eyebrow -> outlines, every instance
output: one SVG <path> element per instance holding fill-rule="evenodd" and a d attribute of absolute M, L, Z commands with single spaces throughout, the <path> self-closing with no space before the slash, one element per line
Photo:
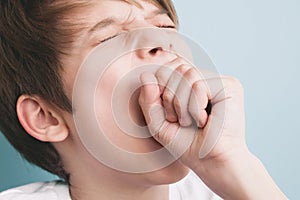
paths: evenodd
<path fill-rule="evenodd" d="M 102 20 L 95 25 L 90 29 L 89 30 L 88 32 L 91 33 L 89 32 L 93 32 L 99 29 L 102 29 L 106 27 L 111 25 L 116 24 L 117 20 L 115 18 L 111 17 L 107 18 L 106 18 Z"/>
<path fill-rule="evenodd" d="M 94 31 L 102 29 L 108 26 L 109 26 L 113 25 L 117 23 L 117 19 L 113 17 L 110 17 L 106 18 L 102 20 L 96 24 L 90 29 L 89 29 L 88 33 L 94 32 Z M 145 18 L 146 20 L 149 19 L 150 19 L 156 16 L 157 15 L 162 15 L 167 14 L 168 16 L 169 12 L 167 10 L 163 9 L 159 9 L 154 11 L 150 13 L 150 15 Z"/>

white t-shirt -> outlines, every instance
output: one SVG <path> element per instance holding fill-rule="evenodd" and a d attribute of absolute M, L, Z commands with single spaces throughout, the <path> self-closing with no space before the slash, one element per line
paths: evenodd
<path fill-rule="evenodd" d="M 0 200 L 71 200 L 68 186 L 66 183 L 59 181 L 54 181 L 52 182 L 42 182 L 34 183 L 11 189 L 5 191 L 0 193 Z M 169 190 L 170 200 L 220 200 L 221 198 L 210 190 L 194 173 L 191 173 L 183 179 L 176 183 L 170 185 Z"/>

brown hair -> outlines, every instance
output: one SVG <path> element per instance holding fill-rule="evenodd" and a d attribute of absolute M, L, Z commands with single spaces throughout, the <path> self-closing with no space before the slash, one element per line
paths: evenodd
<path fill-rule="evenodd" d="M 72 112 L 72 107 L 70 101 L 65 94 L 62 81 L 60 75 L 63 69 L 59 59 L 60 55 L 64 53 L 64 49 L 67 48 L 69 35 L 60 27 L 61 18 L 74 8 L 79 7 L 90 1 L 87 0 L 66 1 L 60 0 L 1 0 L 0 3 L 0 130 L 21 155 L 30 162 L 68 181 L 68 175 L 65 171 L 59 155 L 51 143 L 40 141 L 32 137 L 24 130 L 19 121 L 16 112 L 16 103 L 19 96 L 23 94 L 33 95 L 37 95 L 45 99 L 49 102 L 68 112 Z M 177 17 L 171 0 L 150 0 L 150 2 L 160 6 L 168 11 L 171 19 L 177 24 Z M 131 3 L 134 0 L 126 0 Z"/>

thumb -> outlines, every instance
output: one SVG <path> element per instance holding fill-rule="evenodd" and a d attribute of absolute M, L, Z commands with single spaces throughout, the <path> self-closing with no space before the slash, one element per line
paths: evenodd
<path fill-rule="evenodd" d="M 161 140 L 157 140 L 164 145 L 169 143 L 168 142 L 173 139 L 171 138 L 173 137 L 169 136 L 163 140 L 159 137 L 159 133 L 166 127 L 167 127 L 168 122 L 166 121 L 164 109 L 160 95 L 160 90 L 157 79 L 156 78 L 153 74 L 149 73 L 143 73 L 140 78 L 142 85 L 140 94 L 139 99 L 139 103 L 144 115 L 149 130 L 152 136 Z"/>

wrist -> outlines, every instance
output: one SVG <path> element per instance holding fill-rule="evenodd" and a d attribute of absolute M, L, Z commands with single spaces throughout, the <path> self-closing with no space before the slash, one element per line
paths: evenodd
<path fill-rule="evenodd" d="M 215 192 L 225 199 L 287 199 L 274 182 L 259 159 L 255 156 L 245 147 L 236 151 L 230 152 L 226 155 L 222 155 L 222 157 L 216 157 L 201 161 L 199 161 L 199 166 L 193 169 L 209 187 Z"/>

